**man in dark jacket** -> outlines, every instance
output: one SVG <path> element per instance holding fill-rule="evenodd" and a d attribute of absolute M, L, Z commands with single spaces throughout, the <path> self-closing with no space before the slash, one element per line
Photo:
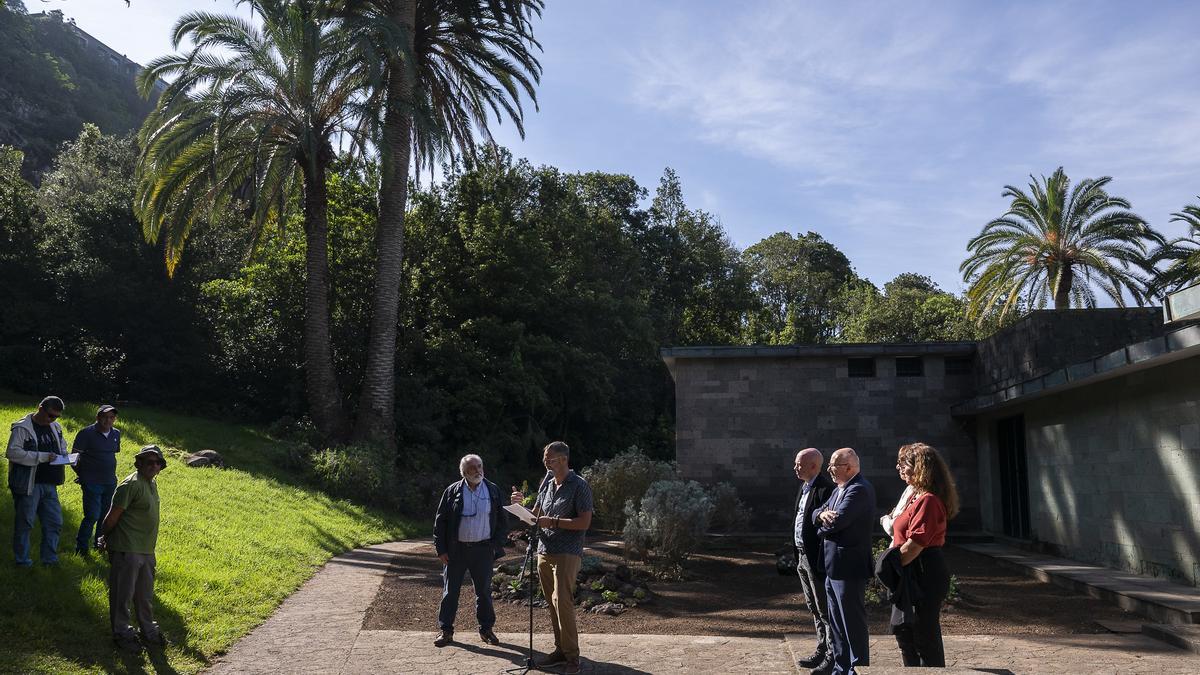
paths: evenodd
<path fill-rule="evenodd" d="M 855 674 L 857 666 L 869 666 L 869 639 L 864 601 L 865 586 L 873 574 L 871 534 L 875 518 L 876 497 L 873 487 L 860 473 L 859 458 L 852 448 L 841 448 L 832 455 L 829 465 L 829 473 L 837 486 L 827 501 L 813 515 L 812 521 L 818 526 L 817 534 L 824 539 L 824 559 L 826 570 L 826 592 L 833 639 L 834 674 Z"/>
<path fill-rule="evenodd" d="M 121 431 L 114 427 L 118 409 L 108 404 L 99 406 L 95 423 L 84 428 L 75 437 L 72 450 L 79 455 L 75 467 L 82 494 L 82 516 L 76 539 L 76 552 L 85 556 L 101 533 L 102 521 L 111 503 L 117 483 L 116 456 L 120 449 Z"/>
<path fill-rule="evenodd" d="M 807 448 L 796 454 L 794 468 L 796 477 L 801 481 L 794 508 L 794 544 L 796 548 L 797 573 L 802 585 L 805 601 L 812 615 L 817 639 L 816 651 L 810 656 L 797 662 L 799 667 L 812 669 L 813 675 L 823 675 L 832 671 L 833 659 L 830 627 L 825 588 L 826 579 L 822 539 L 817 534 L 817 528 L 812 519 L 813 512 L 827 501 L 834 488 L 834 484 L 828 475 L 822 471 L 823 457 L 816 448 Z"/>
<path fill-rule="evenodd" d="M 492 562 L 503 555 L 503 545 L 507 532 L 507 515 L 503 508 L 505 503 L 496 484 L 485 479 L 482 459 L 477 455 L 469 454 L 460 459 L 460 473 L 463 479 L 448 486 L 442 495 L 434 520 L 434 541 L 436 552 L 443 565 L 443 592 L 438 618 L 440 632 L 434 643 L 438 648 L 453 642 L 454 624 L 464 574 L 470 572 L 476 596 L 476 613 L 481 641 L 495 646 L 500 643 L 493 631 L 495 616 L 491 596 Z"/>

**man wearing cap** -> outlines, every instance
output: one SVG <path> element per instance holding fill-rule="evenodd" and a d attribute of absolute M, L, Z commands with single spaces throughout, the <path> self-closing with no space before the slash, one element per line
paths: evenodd
<path fill-rule="evenodd" d="M 153 645 L 165 645 L 166 641 L 154 619 L 152 607 L 156 561 L 155 552 L 159 523 L 159 498 L 155 477 L 167 464 L 162 452 L 156 445 L 145 445 L 135 456 L 134 464 L 137 471 L 124 479 L 115 489 L 111 505 L 102 525 L 102 535 L 97 542 L 97 548 L 108 551 L 110 560 L 109 587 L 110 617 L 114 641 L 120 648 L 130 651 L 140 651 L 138 639 L 130 623 L 129 604 L 133 602 L 143 642 Z"/>
<path fill-rule="evenodd" d="M 12 424 L 5 456 L 9 462 L 8 483 L 14 502 L 14 520 L 13 549 L 16 565 L 20 567 L 31 567 L 30 537 L 35 519 L 40 520 L 42 531 L 40 562 L 45 565 L 58 564 L 57 549 L 63 521 L 57 489 L 65 480 L 63 458 L 68 452 L 63 430 L 57 421 L 65 409 L 62 399 L 55 396 L 47 396 L 40 403 L 37 410 Z"/>
<path fill-rule="evenodd" d="M 82 494 L 82 517 L 76 540 L 76 552 L 85 556 L 100 534 L 101 522 L 110 503 L 117 483 L 116 456 L 120 448 L 121 431 L 114 426 L 118 411 L 113 405 L 101 405 L 97 412 L 96 422 L 79 431 L 74 440 L 72 450 L 79 455 L 75 467 Z"/>

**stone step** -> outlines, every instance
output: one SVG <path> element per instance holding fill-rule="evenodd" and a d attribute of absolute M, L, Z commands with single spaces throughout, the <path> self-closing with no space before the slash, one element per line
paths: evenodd
<path fill-rule="evenodd" d="M 1200 589 L 1159 579 L 1061 558 L 1032 553 L 999 543 L 961 544 L 962 549 L 991 557 L 1004 566 L 1027 574 L 1042 581 L 1113 603 L 1125 609 L 1164 624 L 1200 624 Z"/>
<path fill-rule="evenodd" d="M 1200 654 L 1200 625 L 1190 624 L 1142 624 L 1142 633 L 1149 636 L 1185 650 L 1195 653 Z"/>

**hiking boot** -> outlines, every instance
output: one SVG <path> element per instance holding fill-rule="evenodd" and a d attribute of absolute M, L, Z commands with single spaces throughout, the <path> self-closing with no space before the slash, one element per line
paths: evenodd
<path fill-rule="evenodd" d="M 539 668 L 543 668 L 560 665 L 568 662 L 565 656 L 559 649 L 555 649 L 553 652 L 535 660 L 535 666 Z"/>
<path fill-rule="evenodd" d="M 563 672 L 567 675 L 578 675 L 581 671 L 580 659 L 576 658 L 574 659 L 566 660 L 566 664 Z"/>
<path fill-rule="evenodd" d="M 443 647 L 453 642 L 453 630 L 441 630 L 434 642 L 435 647 Z"/>
<path fill-rule="evenodd" d="M 142 650 L 142 645 L 136 638 L 129 636 L 114 636 L 113 641 L 116 647 L 126 652 L 133 653 L 140 653 Z"/>
<path fill-rule="evenodd" d="M 161 647 L 168 647 L 171 643 L 170 641 L 161 631 L 150 635 L 142 634 L 141 639 L 142 643 L 148 646 Z"/>
<path fill-rule="evenodd" d="M 797 665 L 801 668 L 810 669 L 816 668 L 825 661 L 826 657 L 825 651 L 817 650 L 813 654 L 806 658 L 797 661 Z"/>
<path fill-rule="evenodd" d="M 499 645 L 500 641 L 491 628 L 486 629 L 480 629 L 479 634 L 482 641 L 487 644 L 492 645 Z"/>

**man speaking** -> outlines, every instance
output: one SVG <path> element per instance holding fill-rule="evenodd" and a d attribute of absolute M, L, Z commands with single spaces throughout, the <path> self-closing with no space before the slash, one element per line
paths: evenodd
<path fill-rule="evenodd" d="M 555 650 L 535 663 L 540 669 L 565 663 L 564 672 L 570 675 L 580 672 L 580 655 L 574 601 L 574 594 L 583 552 L 584 535 L 591 523 L 594 496 L 588 483 L 569 468 L 569 446 L 557 440 L 544 447 L 543 459 L 548 475 L 539 488 L 534 514 L 540 529 L 537 562 L 541 586 L 549 608 L 555 643 Z M 524 495 L 514 488 L 510 498 L 514 505 L 522 502 Z"/>

